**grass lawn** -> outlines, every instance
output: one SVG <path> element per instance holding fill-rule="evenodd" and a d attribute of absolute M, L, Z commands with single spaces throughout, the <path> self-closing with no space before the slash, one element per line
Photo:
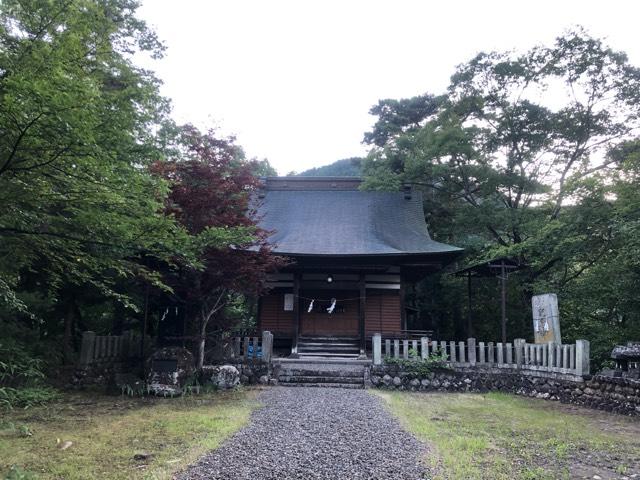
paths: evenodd
<path fill-rule="evenodd" d="M 258 406 L 253 390 L 206 394 L 172 399 L 156 398 L 135 398 L 89 394 L 68 395 L 61 401 L 44 407 L 0 413 L 0 479 L 4 477 L 11 466 L 15 465 L 35 475 L 15 478 L 61 479 L 70 480 L 96 478 L 105 479 L 169 479 L 172 473 L 183 468 L 206 452 L 217 447 L 224 439 L 247 423 L 252 410 Z M 153 454 L 148 459 L 134 460 L 135 454 Z M 73 442 L 69 448 L 60 449 L 64 442 Z"/>
<path fill-rule="evenodd" d="M 634 419 L 542 400 L 524 398 L 500 393 L 478 394 L 420 394 L 404 392 L 373 391 L 375 395 L 382 397 L 392 412 L 398 417 L 405 428 L 427 443 L 430 451 L 427 461 L 437 478 L 454 479 L 547 479 L 570 478 L 619 478 L 640 473 L 640 421 Z"/>

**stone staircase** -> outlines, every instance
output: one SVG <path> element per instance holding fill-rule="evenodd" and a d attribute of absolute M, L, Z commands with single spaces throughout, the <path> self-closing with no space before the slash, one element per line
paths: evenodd
<path fill-rule="evenodd" d="M 365 376 L 368 372 L 370 360 L 322 360 L 310 361 L 306 359 L 280 359 L 273 361 L 279 368 L 278 379 L 279 385 L 295 387 L 299 386 L 312 387 L 325 387 L 359 389 L 364 388 L 366 380 Z"/>
<path fill-rule="evenodd" d="M 339 359 L 350 358 L 358 358 L 359 354 L 359 342 L 357 338 L 351 337 L 333 337 L 311 336 L 301 336 L 298 341 L 298 353 L 301 358 L 335 358 Z"/>

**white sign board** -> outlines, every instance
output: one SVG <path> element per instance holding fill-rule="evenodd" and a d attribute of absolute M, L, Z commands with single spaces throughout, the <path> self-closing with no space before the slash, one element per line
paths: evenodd
<path fill-rule="evenodd" d="M 561 340 L 559 317 L 558 303 L 556 294 L 543 294 L 541 295 L 536 295 L 532 297 L 532 307 L 534 335 L 535 343 L 539 344 L 552 342 L 560 344 Z"/>
<path fill-rule="evenodd" d="M 291 293 L 287 293 L 285 294 L 284 295 L 284 311 L 293 311 L 294 303 L 294 295 Z"/>

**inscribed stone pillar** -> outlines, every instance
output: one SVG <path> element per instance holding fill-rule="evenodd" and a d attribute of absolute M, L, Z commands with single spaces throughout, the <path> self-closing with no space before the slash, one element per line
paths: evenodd
<path fill-rule="evenodd" d="M 556 294 L 544 294 L 532 296 L 532 307 L 534 335 L 535 343 L 542 344 L 551 342 L 561 344 L 561 338 L 558 305 Z"/>

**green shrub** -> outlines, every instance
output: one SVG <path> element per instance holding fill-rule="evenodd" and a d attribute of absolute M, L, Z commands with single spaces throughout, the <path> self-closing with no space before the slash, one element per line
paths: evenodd
<path fill-rule="evenodd" d="M 61 394 L 56 390 L 47 386 L 36 386 L 15 388 L 9 387 L 4 387 L 0 386 L 0 406 L 10 409 L 13 408 L 29 408 L 34 406 L 43 405 L 59 398 Z"/>
<path fill-rule="evenodd" d="M 42 384 L 45 377 L 42 360 L 34 357 L 21 345 L 15 341 L 7 340 L 0 343 L 0 406 L 6 408 L 22 407 L 27 408 L 37 405 L 41 405 L 56 399 L 59 395 L 57 391 Z"/>
<path fill-rule="evenodd" d="M 427 358 L 423 359 L 417 356 L 415 352 L 411 350 L 409 353 L 409 359 L 399 358 L 394 358 L 388 356 L 384 358 L 384 363 L 388 365 L 395 365 L 401 368 L 404 373 L 413 378 L 421 378 L 436 370 L 449 369 L 450 367 L 448 363 L 446 354 L 438 353 L 431 354 Z"/>

